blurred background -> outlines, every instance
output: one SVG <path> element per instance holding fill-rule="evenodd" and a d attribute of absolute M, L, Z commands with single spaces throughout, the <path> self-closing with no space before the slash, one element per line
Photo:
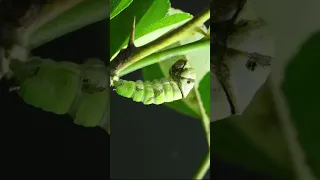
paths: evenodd
<path fill-rule="evenodd" d="M 0 97 L 1 101 L 1 143 L 1 159 L 2 167 L 7 168 L 6 172 L 14 172 L 21 173 L 25 176 L 29 174 L 36 175 L 40 175 L 43 173 L 46 175 L 72 175 L 71 177 L 79 175 L 89 177 L 102 177 L 105 179 L 109 179 L 109 143 L 110 137 L 104 130 L 98 127 L 94 128 L 86 128 L 73 124 L 72 118 L 67 115 L 57 115 L 53 113 L 46 112 L 28 105 L 14 92 L 8 92 L 8 89 L 13 83 L 3 78 L 0 83 L 1 85 Z M 96 57 L 108 61 L 109 56 L 107 39 L 109 34 L 108 29 L 109 20 L 107 19 L 90 25 L 79 30 L 56 39 L 34 50 L 32 54 L 44 58 L 50 58 L 59 61 L 72 61 L 77 63 L 81 63 L 89 57 Z"/>

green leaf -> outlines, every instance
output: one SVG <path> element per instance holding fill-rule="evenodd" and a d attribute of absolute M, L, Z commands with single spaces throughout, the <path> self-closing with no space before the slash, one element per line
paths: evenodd
<path fill-rule="evenodd" d="M 166 103 L 163 104 L 181 113 L 192 117 L 197 118 L 201 117 L 201 116 L 188 107 L 182 100 L 179 100 L 177 101 Z M 152 65 L 147 67 L 143 69 L 143 74 L 144 80 L 150 80 L 162 78 L 164 76 L 159 66 L 159 64 L 154 64 Z"/>
<path fill-rule="evenodd" d="M 202 79 L 200 82 L 198 90 L 201 96 L 201 99 L 203 103 L 203 105 L 205 109 L 208 116 L 210 117 L 210 89 L 211 91 L 210 86 L 210 72 L 208 72 Z"/>
<path fill-rule="evenodd" d="M 79 98 L 80 100 L 79 102 L 75 101 L 79 104 L 75 104 L 73 105 L 79 108 L 74 112 L 69 112 L 69 113 L 74 119 L 74 123 L 80 125 L 87 127 L 94 127 L 100 125 L 101 122 L 105 116 L 105 114 L 110 112 L 111 111 L 107 112 L 108 109 L 109 111 L 109 92 L 110 91 L 106 90 L 105 91 L 99 92 L 92 94 L 81 94 Z"/>
<path fill-rule="evenodd" d="M 257 92 L 253 99 L 241 116 L 235 116 L 227 118 L 213 123 L 213 126 L 219 126 L 219 123 L 216 124 L 216 122 L 224 121 L 228 121 L 231 127 L 223 131 L 216 132 L 214 131 L 210 131 L 216 136 L 222 135 L 226 136 L 230 135 L 233 140 L 238 142 L 247 141 L 247 143 L 254 147 L 256 152 L 251 154 L 251 156 L 246 159 L 241 159 L 236 163 L 242 164 L 251 169 L 267 172 L 276 176 L 287 176 L 291 173 L 292 163 L 290 155 L 281 126 L 275 107 L 276 106 L 272 98 L 272 93 L 268 83 L 265 83 Z M 243 151 L 234 151 L 231 149 L 238 148 L 237 145 L 229 144 L 225 144 L 215 144 L 214 147 L 224 149 L 230 149 L 230 151 L 224 150 L 226 154 L 230 153 L 230 156 L 234 156 L 234 158 L 238 158 L 244 156 Z M 260 163 L 264 162 L 257 162 L 250 159 L 255 159 L 259 154 L 263 154 L 267 160 L 268 159 L 276 167 L 272 169 L 263 169 Z M 233 131 L 241 132 L 242 136 L 234 136 Z M 241 148 L 246 149 L 248 145 L 244 143 Z M 261 169 L 254 169 L 257 167 L 261 167 Z M 281 170 L 283 173 L 278 174 Z"/>
<path fill-rule="evenodd" d="M 181 100 L 172 102 L 168 103 L 165 103 L 165 105 L 182 114 L 184 114 L 198 119 L 202 117 L 201 116 L 197 114 Z"/>
<path fill-rule="evenodd" d="M 32 49 L 37 47 L 63 35 L 71 32 L 98 21 L 105 19 L 109 16 L 109 8 L 108 1 L 104 0 L 84 0 L 71 8 L 60 14 L 56 17 L 49 21 L 44 23 L 43 25 L 36 29 L 29 35 L 28 40 L 28 47 Z M 49 12 L 46 18 L 51 18 Z M 61 2 L 58 7 L 63 5 Z M 59 11 L 59 8 L 56 8 L 56 11 Z M 46 13 L 41 16 L 46 16 Z"/>
<path fill-rule="evenodd" d="M 178 27 L 183 24 L 187 21 L 191 19 L 193 17 L 191 14 L 182 12 L 182 11 L 171 8 L 169 12 L 169 14 L 173 14 L 167 16 L 160 20 L 152 24 L 147 27 L 139 34 L 137 34 L 139 38 L 138 37 L 135 41 L 135 45 L 140 46 L 144 45 L 158 38 L 164 34 Z"/>
<path fill-rule="evenodd" d="M 320 91 L 320 85 L 317 81 L 320 77 L 320 73 L 319 69 L 320 65 L 320 54 L 319 50 L 320 44 L 320 30 L 317 33 L 313 35 L 302 45 L 300 50 L 289 63 L 285 71 L 285 79 L 282 85 L 282 90 L 287 101 L 292 123 L 298 135 L 298 140 L 305 154 L 307 163 L 311 169 L 313 174 L 315 174 L 320 180 L 320 146 L 319 142 L 320 134 L 319 107 L 320 97 L 318 94 Z"/>
<path fill-rule="evenodd" d="M 111 0 L 110 11 L 110 19 L 111 19 L 116 16 L 131 4 L 133 0 Z"/>
<path fill-rule="evenodd" d="M 293 167 L 296 177 L 295 179 L 319 179 L 319 155 L 315 155 L 315 151 L 320 150 L 316 143 L 319 138 L 319 132 L 314 130 L 319 127 L 317 115 L 318 85 L 316 81 L 318 74 L 316 56 L 319 60 L 319 54 L 314 46 L 319 43 L 319 35 L 313 35 L 314 40 L 309 39 L 313 33 L 319 31 L 320 27 L 317 18 L 319 15 L 319 1 L 308 0 L 304 1 L 294 0 L 289 3 L 273 0 L 267 1 L 263 1 L 255 2 L 255 6 L 271 26 L 276 35 L 277 45 L 277 53 L 276 58 L 272 63 L 272 69 L 271 73 L 274 98 L 278 113 L 291 155 Z M 286 13 L 283 13 L 282 8 L 287 8 Z"/>
<path fill-rule="evenodd" d="M 170 2 L 167 0 L 155 0 L 151 1 L 141 0 L 136 0 L 131 3 L 131 5 L 124 10 L 110 21 L 110 58 L 118 51 L 127 44 L 130 33 L 132 29 L 133 17 L 136 16 L 136 31 L 135 40 L 141 36 L 141 31 L 147 27 L 151 24 L 160 20 L 166 16 L 170 7 Z"/>
<path fill-rule="evenodd" d="M 182 12 L 182 11 L 171 8 L 170 7 L 169 15 L 158 21 L 153 23 L 146 27 L 141 31 L 136 31 L 135 36 L 135 42 L 134 42 L 137 47 L 145 45 L 155 40 L 166 33 L 180 26 L 193 17 L 191 14 Z M 112 59 L 118 54 L 113 54 L 110 59 Z M 125 43 L 121 46 L 125 47 L 127 42 L 126 40 Z"/>
<path fill-rule="evenodd" d="M 263 173 L 267 173 L 274 177 L 281 179 L 292 179 L 290 174 L 286 171 L 280 168 L 264 153 L 257 148 L 248 138 L 242 131 L 237 128 L 233 124 L 230 120 L 222 120 L 211 123 L 210 130 L 211 128 L 211 146 L 214 148 L 211 148 L 211 154 L 214 154 L 226 160 L 240 165 L 246 168 Z"/>

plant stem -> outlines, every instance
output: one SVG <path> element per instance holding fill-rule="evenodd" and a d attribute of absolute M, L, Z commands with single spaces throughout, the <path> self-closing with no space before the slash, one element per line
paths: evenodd
<path fill-rule="evenodd" d="M 168 46 L 184 38 L 189 36 L 190 32 L 191 31 L 205 23 L 209 18 L 210 20 L 210 8 L 208 8 L 203 12 L 201 13 L 193 19 L 188 22 L 182 26 L 173 31 L 150 43 L 144 46 L 138 48 L 136 52 L 132 54 L 131 58 L 124 62 L 121 67 L 120 67 L 116 70 L 115 74 L 118 74 L 123 70 L 140 60 Z"/>
<path fill-rule="evenodd" d="M 146 57 L 131 65 L 121 71 L 119 75 L 120 77 L 130 73 L 137 70 L 156 63 L 167 60 L 173 57 L 177 56 L 184 55 L 193 51 L 210 46 L 210 40 L 206 39 L 207 40 L 203 40 L 194 42 L 180 46 L 158 52 Z"/>
<path fill-rule="evenodd" d="M 198 90 L 198 87 L 194 87 L 194 89 L 197 100 L 200 110 L 202 118 L 201 121 L 205 131 L 208 144 L 209 148 L 210 151 L 210 119 L 207 114 L 202 102 L 200 94 Z"/>
<path fill-rule="evenodd" d="M 206 113 L 205 109 L 202 102 L 200 94 L 198 90 L 198 87 L 195 87 L 194 89 L 198 104 L 199 104 L 200 111 L 202 116 L 201 121 L 205 131 L 208 144 L 208 149 L 209 151 L 204 160 L 202 164 L 199 169 L 195 175 L 194 179 L 203 179 L 203 178 L 210 167 L 210 119 Z"/>
<path fill-rule="evenodd" d="M 203 179 L 203 178 L 209 169 L 210 167 L 210 152 L 208 152 L 200 167 L 193 178 L 194 180 L 198 180 Z"/>

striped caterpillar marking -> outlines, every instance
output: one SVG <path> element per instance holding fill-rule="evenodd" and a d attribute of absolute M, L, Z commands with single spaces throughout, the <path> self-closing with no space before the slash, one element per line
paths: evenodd
<path fill-rule="evenodd" d="M 116 93 L 124 97 L 131 98 L 136 102 L 141 102 L 146 105 L 153 104 L 159 105 L 165 102 L 170 102 L 181 99 L 186 97 L 194 86 L 195 82 L 196 75 L 195 71 L 186 60 L 178 60 L 169 70 L 170 77 L 164 78 L 157 80 L 142 82 L 144 81 L 139 80 L 135 82 L 120 79 L 120 80 L 114 82 L 115 89 Z"/>

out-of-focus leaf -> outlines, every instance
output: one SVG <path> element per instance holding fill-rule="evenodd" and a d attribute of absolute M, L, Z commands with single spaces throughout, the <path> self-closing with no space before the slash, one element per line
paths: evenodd
<path fill-rule="evenodd" d="M 320 133 L 319 106 L 320 98 L 319 94 L 320 90 L 320 85 L 317 81 L 320 77 L 320 73 L 319 69 L 320 65 L 320 54 L 319 50 L 320 44 L 320 31 L 309 38 L 302 46 L 300 50 L 290 63 L 288 65 L 285 71 L 285 79 L 282 85 L 282 89 L 287 102 L 288 102 L 288 108 L 290 111 L 291 120 L 297 134 L 297 138 L 305 154 L 307 163 L 311 169 L 313 174 L 315 174 L 320 180 L 320 142 L 319 144 Z"/>
<path fill-rule="evenodd" d="M 104 0 L 83 0 L 83 1 L 75 5 L 69 9 L 59 14 L 55 18 L 51 19 L 53 15 L 59 12 L 59 7 L 63 5 L 63 3 L 57 4 L 55 9 L 53 8 L 52 12 L 43 11 L 46 12 L 42 16 L 42 21 L 45 21 L 46 17 L 49 21 L 44 23 L 43 25 L 33 31 L 27 33 L 31 33 L 28 38 L 28 47 L 32 49 L 50 41 L 63 35 L 71 32 L 98 21 L 105 19 L 109 16 L 109 8 L 108 1 Z M 35 22 L 32 26 L 37 26 Z M 52 6 L 50 3 L 46 6 Z M 30 28 L 33 29 L 33 27 Z"/>
<path fill-rule="evenodd" d="M 210 121 L 213 122 L 217 120 L 220 120 L 230 116 L 231 115 L 231 111 L 229 102 L 226 95 L 225 91 L 217 77 L 213 72 L 211 72 L 210 83 L 210 90 L 211 88 L 210 95 L 211 93 L 210 102 L 210 114 L 215 114 L 212 116 L 210 116 Z"/>
<path fill-rule="evenodd" d="M 208 116 L 210 117 L 210 72 L 208 72 L 202 79 L 200 82 L 198 89 L 199 92 L 201 97 L 202 102 Z"/>
<path fill-rule="evenodd" d="M 160 20 L 166 16 L 170 7 L 170 3 L 169 0 L 155 0 L 151 1 L 141 0 L 134 0 L 129 7 L 128 7 L 110 21 L 110 58 L 118 51 L 127 44 L 130 33 L 132 29 L 133 17 L 136 16 L 136 24 L 135 39 L 139 38 L 139 33 L 151 24 Z"/>
<path fill-rule="evenodd" d="M 146 44 L 154 40 L 173 29 L 174 29 L 185 23 L 187 21 L 193 17 L 191 14 L 182 12 L 178 10 L 171 8 L 170 11 L 169 15 L 145 28 L 140 34 L 137 34 L 139 38 L 136 39 L 135 44 L 137 46 L 141 46 Z"/>
<path fill-rule="evenodd" d="M 110 19 L 111 19 L 116 16 L 120 13 L 131 4 L 133 0 L 111 0 L 110 9 Z"/>
<path fill-rule="evenodd" d="M 302 45 L 315 32 L 319 31 L 320 27 L 320 22 L 316 19 L 320 15 L 319 11 L 320 1 L 308 0 L 303 1 L 295 0 L 288 0 L 282 1 L 272 0 L 266 1 L 258 0 L 253 2 L 256 7 L 274 31 L 276 38 L 277 51 L 275 59 L 272 63 L 272 69 L 271 74 L 274 99 L 282 125 L 282 127 L 290 152 L 293 164 L 293 170 L 297 176 L 296 179 L 319 179 L 319 156 L 315 156 L 313 150 L 320 149 L 314 143 L 319 137 L 319 133 L 314 132 L 316 127 L 320 125 L 316 123 L 317 108 L 316 103 L 318 99 L 316 91 L 318 88 L 316 81 L 311 81 L 309 78 L 316 80 L 318 76 L 316 66 L 319 63 L 313 59 L 315 56 L 319 57 L 319 55 L 311 44 L 319 44 L 318 40 L 308 40 L 306 45 Z M 283 8 L 287 10 L 283 14 Z M 296 57 L 297 51 L 300 51 Z"/>
<path fill-rule="evenodd" d="M 237 114 L 241 114 L 246 108 L 259 88 L 260 88 L 267 78 L 270 72 L 270 67 L 266 66 L 265 67 L 259 66 L 253 71 L 248 70 L 246 64 L 250 58 L 246 53 L 235 53 L 233 54 L 227 53 L 224 59 L 225 64 L 227 64 L 229 77 L 227 80 L 224 80 L 224 86 L 229 89 L 228 92 L 230 98 L 235 108 Z M 275 55 L 275 42 L 274 35 L 267 23 L 263 20 L 253 7 L 251 1 L 247 1 L 244 7 L 239 14 L 234 24 L 240 23 L 242 21 L 250 21 L 244 26 L 236 26 L 235 31 L 228 36 L 228 48 L 231 48 L 241 52 L 256 53 L 269 56 L 273 58 Z M 212 74 L 212 100 L 211 107 L 213 112 L 215 112 L 215 116 L 211 116 L 211 121 L 221 120 L 222 119 L 231 116 L 231 109 L 224 91 L 221 84 L 217 82 L 216 77 Z"/>
<path fill-rule="evenodd" d="M 253 72 L 246 69 L 245 65 L 248 59 L 247 56 L 236 55 L 238 56 L 231 56 L 226 59 L 231 75 L 230 82 L 241 115 L 227 118 L 220 121 L 213 122 L 211 128 L 212 151 L 229 160 L 253 170 L 271 174 L 275 177 L 281 179 L 292 179 L 292 169 L 291 159 L 280 123 L 274 108 L 275 106 L 267 83 L 265 83 L 270 69 L 259 67 Z M 267 24 L 259 20 L 260 14 L 255 12 L 249 0 L 237 20 L 254 20 L 253 25 L 249 27 L 231 35 L 229 39 L 228 46 L 241 51 L 253 53 L 255 52 L 273 57 L 275 56 L 274 32 L 269 31 L 274 29 L 270 28 Z M 212 102 L 216 105 L 213 107 L 218 107 L 220 103 Z M 231 114 L 224 113 L 227 117 Z M 212 118 L 216 118 L 213 112 Z"/>
<path fill-rule="evenodd" d="M 244 135 L 238 128 L 236 128 L 230 120 L 225 120 L 221 121 L 217 121 L 211 124 L 210 128 L 211 130 L 211 153 L 222 158 L 234 163 L 241 165 L 245 167 L 259 172 L 271 174 L 274 177 L 281 179 L 285 179 L 290 178 L 291 175 L 288 172 L 281 169 L 269 158 L 252 143 L 249 138 Z"/>
<path fill-rule="evenodd" d="M 240 141 L 238 142 L 246 141 L 254 147 L 256 152 L 245 158 L 241 159 L 244 155 L 242 151 L 234 151 L 233 148 L 237 148 L 239 147 L 230 146 L 234 144 L 215 144 L 215 147 L 223 150 L 226 155 L 230 154 L 230 156 L 239 159 L 238 164 L 244 165 L 251 169 L 255 169 L 257 167 L 261 167 L 261 162 L 250 159 L 256 159 L 257 153 L 262 155 L 276 166 L 272 169 L 263 170 L 263 168 L 255 170 L 264 171 L 273 174 L 276 176 L 287 176 L 291 173 L 292 163 L 290 159 L 290 156 L 281 126 L 277 115 L 270 88 L 266 82 L 259 90 L 247 108 L 241 116 L 230 117 L 220 121 L 227 121 L 231 125 L 225 126 L 225 131 L 211 131 L 212 136 L 229 136 L 229 134 L 234 141 Z M 212 123 L 212 127 L 218 129 L 222 124 L 217 122 Z M 234 136 L 234 131 L 241 132 L 242 136 Z M 246 144 L 241 148 L 246 149 Z M 278 172 L 284 172 L 281 174 Z"/>

